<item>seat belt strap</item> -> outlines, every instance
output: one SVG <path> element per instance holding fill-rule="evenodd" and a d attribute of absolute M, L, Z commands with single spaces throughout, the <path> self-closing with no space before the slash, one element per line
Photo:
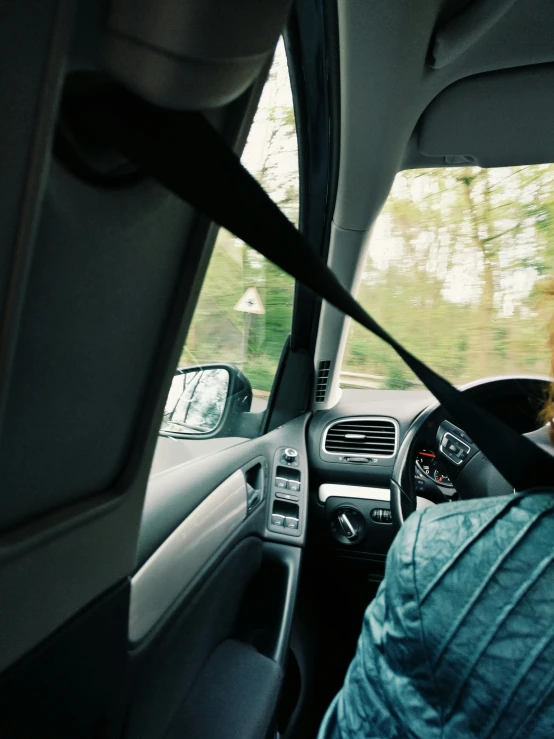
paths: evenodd
<path fill-rule="evenodd" d="M 112 88 L 90 93 L 69 112 L 90 135 L 108 143 L 169 190 L 245 242 L 299 282 L 389 344 L 478 446 L 516 491 L 551 485 L 554 481 L 554 458 L 475 403 L 407 350 L 378 324 L 342 285 L 326 264 L 319 259 L 303 236 L 284 215 L 221 137 L 201 114 L 159 109 L 121 88 Z"/>

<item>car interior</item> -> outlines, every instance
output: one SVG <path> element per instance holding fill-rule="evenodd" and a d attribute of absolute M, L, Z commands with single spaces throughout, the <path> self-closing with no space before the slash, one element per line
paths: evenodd
<path fill-rule="evenodd" d="M 363 616 L 384 577 L 387 553 L 404 519 L 415 509 L 467 498 L 514 493 L 514 486 L 488 461 L 472 433 L 421 384 L 374 386 L 375 375 L 347 369 L 351 318 L 224 231 L 194 203 L 196 188 L 216 198 L 218 171 L 194 138 L 204 123 L 251 170 L 311 246 L 312 259 L 326 264 L 352 296 L 366 289 L 371 313 L 371 284 L 365 276 L 383 210 L 398 173 L 549 165 L 554 159 L 550 126 L 554 110 L 554 5 L 546 0 L 294 0 L 140 0 L 45 0 L 4 3 L 0 23 L 3 110 L 0 125 L 0 481 L 0 737 L 313 738 L 354 654 Z M 527 369 L 450 379 L 474 403 L 550 454 L 539 413 L 550 384 L 549 367 L 526 363 Z M 181 166 L 191 197 L 185 200 L 129 152 L 132 127 L 141 128 Z M 255 146 L 274 143 L 271 124 L 283 135 L 294 128 L 294 143 L 261 162 Z M 271 345 L 272 361 L 254 352 L 257 345 Z M 298 183 L 295 197 L 275 177 Z M 452 342 L 461 325 L 451 322 Z M 286 111 L 290 93 L 294 124 Z M 274 280 L 261 288 L 261 273 Z"/>

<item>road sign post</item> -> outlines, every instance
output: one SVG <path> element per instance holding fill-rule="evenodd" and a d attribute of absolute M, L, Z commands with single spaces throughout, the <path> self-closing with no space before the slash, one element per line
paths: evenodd
<path fill-rule="evenodd" d="M 244 314 L 243 338 L 242 345 L 242 363 L 243 369 L 247 359 L 249 342 L 249 337 L 253 314 L 258 315 L 265 314 L 265 309 L 261 298 L 255 286 L 247 289 L 240 299 L 233 309 Z"/>

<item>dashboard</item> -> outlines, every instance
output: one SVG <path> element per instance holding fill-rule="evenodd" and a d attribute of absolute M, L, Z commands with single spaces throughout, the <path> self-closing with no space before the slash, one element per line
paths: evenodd
<path fill-rule="evenodd" d="M 382 572 L 386 555 L 395 533 L 390 512 L 389 485 L 398 450 L 407 431 L 418 417 L 422 423 L 414 439 L 410 463 L 413 474 L 413 485 L 418 497 L 418 507 L 456 499 L 457 492 L 449 473 L 449 465 L 439 452 L 437 438 L 438 428 L 455 422 L 427 391 L 375 391 L 346 389 L 335 408 L 314 413 L 308 429 L 308 453 L 310 469 L 310 516 L 312 541 L 319 549 L 350 562 L 366 560 L 370 575 L 378 579 Z M 549 382 L 546 377 L 502 377 L 484 379 L 462 388 L 473 400 L 520 433 L 532 432 L 541 427 L 538 418 Z"/>
<path fill-rule="evenodd" d="M 222 479 L 219 468 L 204 464 L 206 457 L 213 456 L 236 469 L 238 459 L 243 464 L 251 463 L 253 449 L 268 460 L 278 453 L 280 462 L 270 475 L 268 466 L 266 493 L 268 500 L 265 534 L 273 540 L 293 541 L 315 559 L 316 570 L 324 572 L 338 564 L 342 577 L 356 569 L 365 581 L 378 582 L 383 576 L 386 556 L 396 532 L 390 505 L 390 486 L 391 476 L 405 437 L 410 433 L 410 453 L 404 468 L 412 478 L 409 489 L 416 493 L 418 507 L 446 503 L 459 497 L 479 497 L 497 493 L 503 481 L 487 473 L 480 488 L 473 477 L 467 484 L 442 458 L 437 439 L 437 431 L 456 423 L 427 391 L 384 391 L 347 389 L 334 408 L 303 415 L 265 435 L 252 440 L 241 437 L 229 437 L 187 440 L 161 436 L 156 450 L 144 510 L 140 550 L 146 552 L 197 504 L 206 488 L 215 489 Z M 507 377 L 487 379 L 462 388 L 478 403 L 520 433 L 534 432 L 533 440 L 552 451 L 546 427 L 538 431 L 538 417 L 549 383 L 548 378 Z M 302 475 L 283 474 L 288 448 L 297 450 L 303 461 Z M 246 480 L 254 492 L 264 490 L 255 478 Z M 170 488 L 174 475 L 180 482 L 178 488 Z M 463 429 L 451 428 L 459 438 L 463 438 Z M 183 474 L 186 479 L 187 495 L 183 493 Z M 535 434 L 544 434 L 543 442 Z"/>

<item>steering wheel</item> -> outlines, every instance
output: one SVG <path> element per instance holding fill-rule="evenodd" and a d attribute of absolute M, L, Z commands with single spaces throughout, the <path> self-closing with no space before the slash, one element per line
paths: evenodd
<path fill-rule="evenodd" d="M 435 445 L 441 463 L 455 487 L 458 499 L 464 499 L 513 494 L 513 489 L 461 428 L 447 420 L 443 420 L 446 416 L 438 402 L 434 402 L 416 418 L 405 435 L 399 448 L 391 476 L 390 489 L 390 503 L 394 526 L 398 530 L 407 518 L 418 506 L 418 492 L 433 503 L 443 503 L 451 500 L 437 488 L 423 486 L 426 490 L 417 490 L 415 471 L 417 448 L 416 444 L 421 438 L 420 433 L 427 423 L 426 435 L 432 429 L 434 434 L 434 418 L 438 418 Z M 549 377 L 533 375 L 514 375 L 512 376 L 480 379 L 466 385 L 460 389 L 471 394 L 474 399 L 487 405 L 487 400 L 495 399 L 503 406 L 510 403 L 521 406 L 521 398 L 531 403 L 527 415 L 533 424 L 551 381 Z M 554 457 L 554 447 L 550 441 L 549 428 L 545 426 L 524 435 Z"/>
<path fill-rule="evenodd" d="M 445 419 L 438 427 L 436 441 L 437 453 L 441 455 L 441 461 L 454 485 L 460 499 L 464 499 L 512 494 L 514 490 L 462 429 Z M 440 407 L 439 403 L 434 403 L 421 413 L 412 424 L 401 443 L 392 472 L 390 486 L 390 503 L 394 525 L 397 530 L 401 527 L 405 520 L 419 506 L 414 476 L 416 452 L 415 443 L 421 430 L 433 414 L 438 413 Z M 428 490 L 423 495 L 434 504 L 451 501 L 437 489 L 436 494 L 430 494 Z"/>
<path fill-rule="evenodd" d="M 434 434 L 437 426 L 434 447 L 441 464 L 456 489 L 457 498 L 464 499 L 513 494 L 513 489 L 461 428 L 445 419 L 446 414 L 438 402 L 434 402 L 415 419 L 401 442 L 392 472 L 390 486 L 390 501 L 393 523 L 398 530 L 405 520 L 418 506 L 418 494 L 434 503 L 451 502 L 436 486 L 420 486 L 415 477 L 415 463 L 418 450 L 416 445 L 424 435 L 428 438 L 430 432 Z M 535 428 L 524 435 L 554 457 L 554 447 L 551 442 L 548 426 L 536 429 L 536 420 L 552 379 L 546 376 L 534 375 L 512 375 L 510 376 L 484 378 L 467 384 L 460 389 L 471 394 L 472 398 L 490 410 L 509 407 L 514 411 L 526 409 L 523 416 L 511 415 L 513 426 L 522 432 L 526 429 Z"/>

